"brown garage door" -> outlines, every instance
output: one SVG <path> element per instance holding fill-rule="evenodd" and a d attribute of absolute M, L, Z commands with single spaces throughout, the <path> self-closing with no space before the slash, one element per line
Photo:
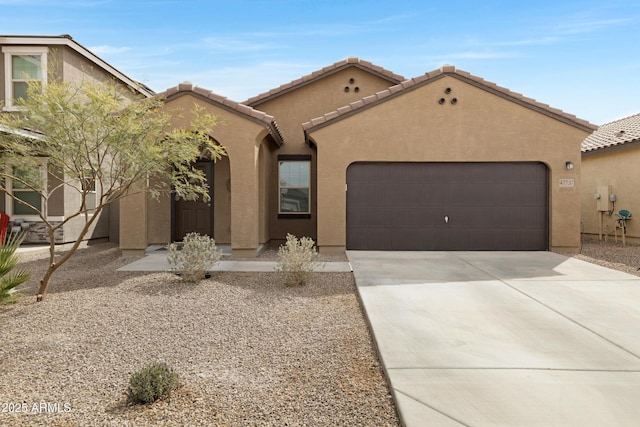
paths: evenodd
<path fill-rule="evenodd" d="M 514 163 L 354 163 L 347 169 L 347 248 L 353 250 L 548 250 L 548 172 L 544 163 Z"/>

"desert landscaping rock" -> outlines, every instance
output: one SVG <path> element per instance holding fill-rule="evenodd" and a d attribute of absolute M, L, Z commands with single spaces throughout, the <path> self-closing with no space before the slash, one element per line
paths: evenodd
<path fill-rule="evenodd" d="M 117 268 L 133 260 L 121 258 L 116 246 L 105 244 L 82 249 L 54 278 L 45 302 L 35 303 L 36 280 L 47 262 L 41 253 L 25 254 L 23 265 L 35 273 L 23 289 L 25 296 L 19 303 L 0 309 L 0 320 L 3 325 L 0 352 L 0 403 L 24 403 L 29 411 L 0 413 L 0 425 L 31 426 L 90 426 L 222 425 L 397 426 L 399 422 L 355 292 L 355 286 L 351 273 L 316 273 L 307 286 L 286 288 L 275 273 L 214 273 L 212 278 L 197 285 L 182 283 L 176 276 L 166 273 L 115 273 Z M 152 361 L 166 361 L 180 376 L 180 387 L 167 398 L 146 406 L 126 406 L 124 393 L 131 374 Z M 45 411 L 33 411 L 33 403 L 50 405 Z"/>

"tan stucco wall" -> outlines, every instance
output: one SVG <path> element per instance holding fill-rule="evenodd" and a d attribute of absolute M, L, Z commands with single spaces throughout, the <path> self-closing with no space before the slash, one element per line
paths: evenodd
<path fill-rule="evenodd" d="M 65 82 L 74 82 L 78 83 L 84 81 L 104 83 L 112 84 L 116 83 L 120 89 L 119 93 L 123 96 L 123 102 L 129 102 L 140 98 L 141 96 L 137 94 L 120 81 L 114 78 L 113 76 L 91 62 L 77 52 L 69 47 L 52 49 L 55 53 L 56 62 L 51 65 L 60 68 Z M 61 62 L 59 63 L 57 58 L 61 58 Z"/>
<path fill-rule="evenodd" d="M 640 243 L 640 185 L 640 170 L 634 166 L 640 164 L 640 147 L 636 144 L 614 151 L 604 151 L 600 153 L 582 156 L 582 177 L 581 210 L 584 233 L 599 235 L 599 213 L 597 205 L 597 201 L 594 197 L 600 186 L 609 186 L 611 194 L 615 194 L 617 199 L 614 206 L 611 202 L 606 205 L 608 210 L 614 210 L 613 215 L 602 214 L 603 222 L 602 232 L 610 236 L 606 237 L 613 239 L 617 216 L 615 214 L 621 209 L 630 210 L 633 216 L 638 216 L 627 222 L 627 236 L 631 242 Z M 620 239 L 621 230 L 618 230 L 618 239 Z"/>
<path fill-rule="evenodd" d="M 317 190 L 315 153 L 306 143 L 302 123 L 387 88 L 394 83 L 356 67 L 349 67 L 311 83 L 267 101 L 254 105 L 254 108 L 274 116 L 286 142 L 281 148 L 274 152 L 271 160 L 269 173 L 271 177 L 268 184 L 268 197 L 271 202 L 269 210 L 270 239 L 284 240 L 287 233 L 316 239 L 317 216 L 317 205 L 316 196 Z M 312 156 L 311 169 L 311 219 L 278 219 L 278 169 L 277 156 L 282 154 L 307 154 Z M 349 87 L 349 91 L 345 93 L 345 87 Z M 355 81 L 350 84 L 350 78 Z M 356 86 L 359 90 L 355 91 Z"/>
<path fill-rule="evenodd" d="M 450 76 L 446 76 L 380 104 L 310 133 L 318 148 L 318 245 L 325 251 L 344 249 L 346 236 L 346 169 L 352 163 L 358 161 L 475 162 L 516 161 L 541 161 L 549 168 L 550 196 L 550 245 L 552 250 L 578 250 L 580 234 L 580 197 L 580 145 L 588 132 L 541 114 Z M 561 188 L 559 179 L 574 179 L 574 187 Z M 576 167 L 568 172 L 565 167 L 565 161 L 572 161 Z M 442 96 L 448 100 L 443 106 L 437 102 Z M 445 88 L 452 88 L 452 93 L 445 95 Z M 457 97 L 457 104 L 451 105 L 450 100 Z"/>

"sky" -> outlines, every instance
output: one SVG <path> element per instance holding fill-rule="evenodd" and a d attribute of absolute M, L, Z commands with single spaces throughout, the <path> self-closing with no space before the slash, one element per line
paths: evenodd
<path fill-rule="evenodd" d="M 477 76 L 598 125 L 640 112 L 640 2 L 633 0 L 584 1 L 566 0 L 457 1 L 403 0 L 388 1 L 366 0 L 236 0 L 218 1 L 132 0 L 0 0 L 0 35 L 57 35 L 66 34 L 130 77 L 160 92 L 186 80 L 240 102 L 349 57 L 358 57 L 408 78 L 416 77 L 448 63 Z"/>

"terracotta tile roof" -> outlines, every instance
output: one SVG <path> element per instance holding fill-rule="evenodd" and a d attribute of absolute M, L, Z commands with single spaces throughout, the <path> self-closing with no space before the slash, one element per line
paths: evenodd
<path fill-rule="evenodd" d="M 582 153 L 597 151 L 601 149 L 613 147 L 636 142 L 640 142 L 640 114 L 636 114 L 631 116 L 619 119 L 603 125 L 585 139 L 582 144 Z"/>
<path fill-rule="evenodd" d="M 556 119 L 588 131 L 596 130 L 596 126 L 575 116 L 549 106 L 502 87 L 466 72 L 449 65 L 445 65 L 439 69 L 429 72 L 424 75 L 404 81 L 396 85 L 331 112 L 302 124 L 305 132 L 327 125 L 332 122 L 345 118 L 358 112 L 362 109 L 367 108 L 425 85 L 440 78 L 447 76 L 453 77 L 492 93 Z"/>
<path fill-rule="evenodd" d="M 159 97 L 169 99 L 189 93 L 194 94 L 204 99 L 208 102 L 216 104 L 220 107 L 233 113 L 235 113 L 255 122 L 262 124 L 269 130 L 276 143 L 281 146 L 284 142 L 284 138 L 273 116 L 267 114 L 244 104 L 233 101 L 225 97 L 203 88 L 198 87 L 190 82 L 183 82 L 177 86 L 170 88 L 156 95 Z"/>
<path fill-rule="evenodd" d="M 278 87 L 269 91 L 258 95 L 243 102 L 245 104 L 254 106 L 281 95 L 302 86 L 318 80 L 326 76 L 342 70 L 349 67 L 356 67 L 377 75 L 382 78 L 387 80 L 392 84 L 396 84 L 406 79 L 402 76 L 394 73 L 370 62 L 354 57 L 350 57 L 340 61 Z"/>

